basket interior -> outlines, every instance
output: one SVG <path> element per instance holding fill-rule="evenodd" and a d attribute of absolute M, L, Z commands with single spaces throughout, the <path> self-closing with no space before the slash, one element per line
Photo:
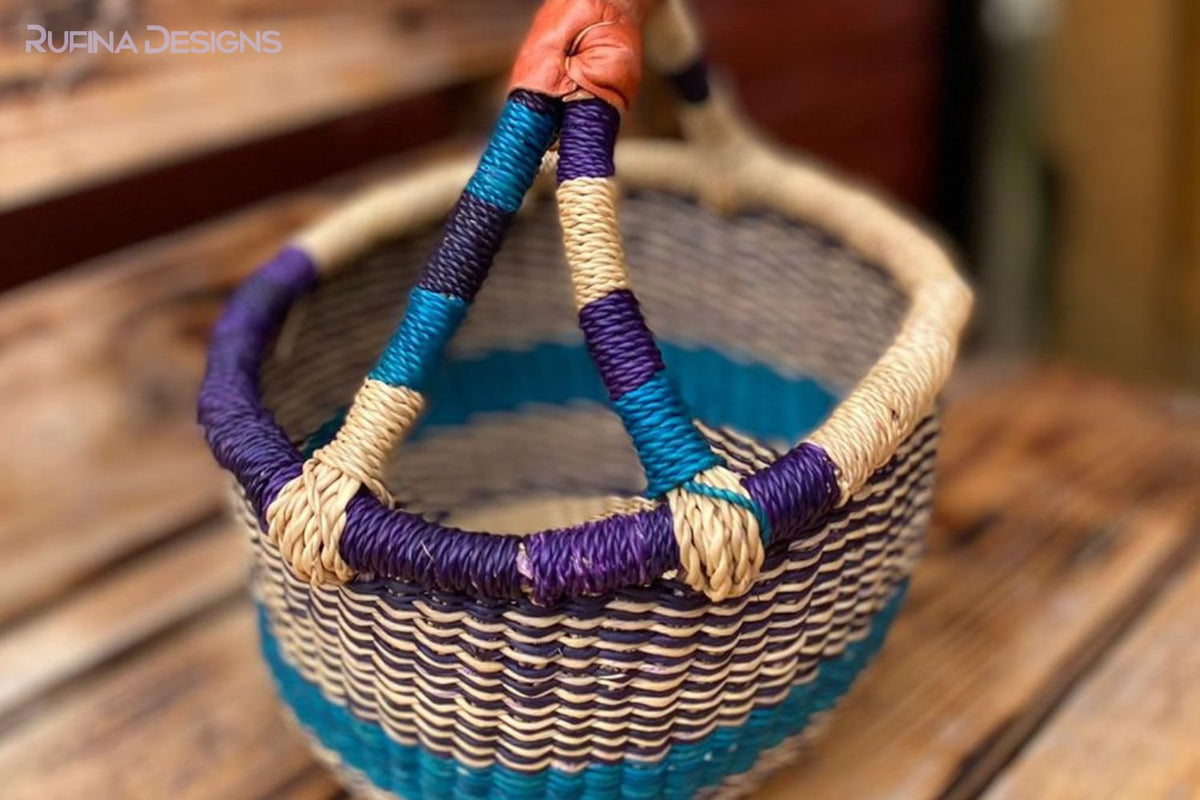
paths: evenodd
<path fill-rule="evenodd" d="M 622 227 L 636 292 L 691 411 L 736 469 L 759 469 L 814 429 L 893 341 L 908 301 L 890 277 L 817 229 L 768 213 L 716 214 L 687 199 L 655 191 L 637 191 L 622 203 Z M 521 533 L 568 525 L 626 506 L 645 486 L 631 445 L 617 418 L 604 404 L 605 394 L 577 327 L 553 198 L 540 198 L 523 208 L 487 281 L 431 386 L 427 414 L 389 467 L 388 483 L 410 510 L 468 530 Z M 378 248 L 325 282 L 293 307 L 261 377 L 265 405 L 297 445 L 310 450 L 332 436 L 348 403 L 400 318 L 406 294 L 437 241 L 436 226 Z"/>

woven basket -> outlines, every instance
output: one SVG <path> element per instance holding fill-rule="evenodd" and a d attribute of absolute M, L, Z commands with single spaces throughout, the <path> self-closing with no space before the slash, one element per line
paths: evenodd
<path fill-rule="evenodd" d="M 647 56 L 679 87 L 687 142 L 629 142 L 612 159 L 620 113 L 642 59 L 636 2 L 549 0 L 521 54 L 515 88 L 481 163 L 435 166 L 361 198 L 299 237 L 237 290 L 216 330 L 199 411 L 215 456 L 237 478 L 237 506 L 251 532 L 263 649 L 280 694 L 322 756 L 365 796 L 412 798 L 676 798 L 741 795 L 802 745 L 879 647 L 901 603 L 928 518 L 938 426 L 934 409 L 971 301 L 940 247 L 878 200 L 759 144 L 706 81 L 697 37 L 683 6 L 670 1 L 648 21 Z M 615 173 L 623 193 L 618 229 Z"/>

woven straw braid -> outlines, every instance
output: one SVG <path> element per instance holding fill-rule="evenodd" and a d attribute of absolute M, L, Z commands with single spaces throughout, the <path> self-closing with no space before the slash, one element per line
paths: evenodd
<path fill-rule="evenodd" d="M 630 289 L 629 275 L 617 226 L 616 189 L 611 180 L 598 178 L 582 178 L 562 183 L 557 194 L 567 261 L 572 265 L 571 276 L 577 310 L 616 291 Z"/>
<path fill-rule="evenodd" d="M 369 378 L 362 385 L 344 423 L 331 443 L 317 450 L 304 465 L 300 476 L 292 485 L 297 490 L 283 493 L 268 509 L 265 519 L 277 545 L 300 577 L 316 582 L 348 581 L 355 573 L 340 556 L 339 545 L 346 521 L 344 509 L 361 486 L 366 486 L 380 499 L 390 504 L 393 499 L 381 476 L 388 458 L 416 421 L 424 407 L 424 397 L 407 387 L 394 387 Z"/>

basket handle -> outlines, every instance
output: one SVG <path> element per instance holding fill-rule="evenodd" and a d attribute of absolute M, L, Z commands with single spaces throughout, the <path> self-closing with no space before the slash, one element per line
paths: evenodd
<path fill-rule="evenodd" d="M 645 61 L 658 73 L 667 78 L 680 102 L 677 109 L 684 136 L 689 142 L 713 151 L 729 150 L 734 158 L 743 158 L 747 151 L 762 150 L 763 146 L 737 106 L 733 92 L 725 85 L 711 80 L 701 28 L 688 0 L 659 0 L 645 22 Z"/>
<path fill-rule="evenodd" d="M 425 407 L 424 388 L 446 345 L 460 325 L 488 273 L 511 222 L 540 171 L 543 158 L 556 137 L 562 104 L 547 96 L 517 88 L 510 95 L 476 169 L 449 216 L 440 239 L 410 294 L 402 319 L 380 357 L 359 388 L 336 436 L 307 459 L 297 476 L 284 486 L 266 512 L 267 532 L 296 574 L 314 583 L 345 582 L 355 575 L 338 552 L 348 504 L 363 485 L 385 502 L 393 501 L 381 477 L 388 457 L 409 432 Z"/>
<path fill-rule="evenodd" d="M 663 369 L 661 356 L 632 293 L 616 223 L 613 154 L 620 115 L 637 91 L 642 61 L 641 23 L 656 0 L 546 0 L 513 68 L 512 92 L 475 173 L 447 221 L 441 240 L 416 283 L 396 332 L 359 389 L 335 438 L 314 452 L 266 510 L 267 533 L 296 573 L 314 583 L 342 582 L 355 575 L 338 551 L 349 502 L 364 486 L 383 500 L 392 500 L 382 477 L 386 461 L 423 412 L 426 382 L 477 293 L 562 121 L 558 195 L 582 328 L 591 353 L 645 468 L 651 497 L 666 499 L 672 509 L 686 581 L 716 599 L 747 592 L 762 565 L 766 517 L 696 428 Z"/>
<path fill-rule="evenodd" d="M 659 9 L 659 0 L 546 0 L 514 69 L 512 85 L 560 96 L 566 100 L 560 137 L 557 198 L 579 320 L 590 354 L 606 386 L 610 402 L 632 440 L 647 479 L 647 496 L 669 504 L 685 582 L 716 600 L 745 593 L 752 586 L 763 561 L 769 530 L 765 514 L 697 428 L 665 368 L 660 352 L 633 292 L 617 223 L 614 155 L 621 110 L 626 109 L 640 76 L 643 44 L 640 24 L 646 21 L 650 29 L 650 54 L 655 66 L 671 74 L 683 100 L 698 107 L 713 108 L 699 37 L 683 0 L 669 0 Z M 740 140 L 723 135 L 708 140 L 719 144 Z M 739 132 L 739 126 L 725 126 L 726 134 Z"/>
<path fill-rule="evenodd" d="M 665 498 L 670 507 L 685 582 L 717 601 L 748 592 L 760 570 L 770 530 L 766 514 L 697 428 L 674 382 L 668 376 L 659 347 L 643 316 L 632 287 L 618 225 L 614 154 L 621 114 L 605 100 L 594 98 L 566 102 L 560 136 L 557 199 L 579 322 L 591 356 L 607 390 L 609 400 L 633 442 L 647 479 L 646 495 L 653 499 Z"/>

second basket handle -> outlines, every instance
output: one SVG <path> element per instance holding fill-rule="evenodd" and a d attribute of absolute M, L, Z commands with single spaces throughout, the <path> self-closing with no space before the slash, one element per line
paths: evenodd
<path fill-rule="evenodd" d="M 712 84 L 701 29 L 688 0 L 659 0 L 645 22 L 645 61 L 653 70 L 667 78 L 681 102 L 679 107 L 680 121 L 685 137 L 696 145 L 714 150 L 752 147 L 755 138 L 726 87 Z"/>
<path fill-rule="evenodd" d="M 655 19 L 655 64 L 669 71 L 677 64 L 694 77 L 678 81 L 685 97 L 704 104 L 709 96 L 696 32 L 681 0 L 656 9 L 659 0 L 546 0 L 512 73 L 514 86 L 565 98 L 559 142 L 558 203 L 579 320 L 591 355 L 608 390 L 610 402 L 631 437 L 647 478 L 647 496 L 669 503 L 685 582 L 716 600 L 745 593 L 753 583 L 764 559 L 764 543 L 769 535 L 765 514 L 697 428 L 665 368 L 660 352 L 633 293 L 617 223 L 614 155 L 621 111 L 627 108 L 640 77 L 643 53 L 642 25 L 648 13 Z"/>
<path fill-rule="evenodd" d="M 610 405 L 621 419 L 635 447 L 647 479 L 647 497 L 664 498 L 670 507 L 685 582 L 716 601 L 746 593 L 757 577 L 770 533 L 765 513 L 695 425 L 674 382 L 668 376 L 661 353 L 634 294 L 618 225 L 614 154 L 620 116 L 616 108 L 598 98 L 566 102 L 560 136 L 557 196 L 567 259 L 570 266 L 575 302 L 588 349 L 608 392 Z"/>

